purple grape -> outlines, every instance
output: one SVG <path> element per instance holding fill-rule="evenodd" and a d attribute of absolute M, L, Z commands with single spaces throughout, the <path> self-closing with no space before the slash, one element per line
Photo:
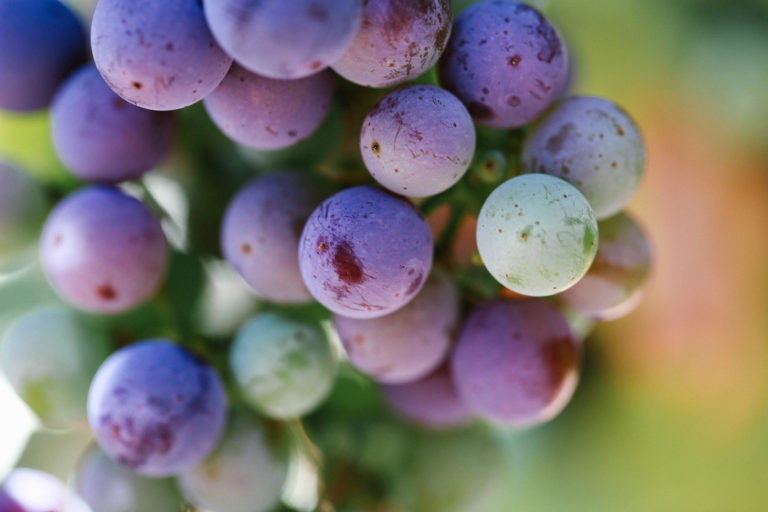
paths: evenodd
<path fill-rule="evenodd" d="M 336 315 L 335 324 L 340 338 L 352 365 L 362 372 L 383 383 L 400 384 L 420 379 L 435 369 L 444 359 L 452 342 L 458 318 L 458 296 L 449 279 L 438 273 L 433 273 L 415 298 L 405 306 L 392 314 L 372 319 L 356 319 Z"/>
<path fill-rule="evenodd" d="M 42 190 L 30 176 L 20 169 L 12 165 L 0 161 L 0 274 L 17 270 L 27 264 L 33 256 L 40 228 L 44 219 L 46 206 Z"/>
<path fill-rule="evenodd" d="M 223 429 L 226 417 L 227 401 L 222 383 L 214 370 L 185 350 L 165 340 L 150 340 L 128 346 L 112 354 L 99 369 L 92 383 L 88 399 L 88 416 L 93 433 L 102 449 L 113 459 L 146 476 L 168 476 L 180 473 L 200 463 L 214 448 Z"/>
<path fill-rule="evenodd" d="M 520 166 L 524 172 L 549 174 L 568 181 L 585 195 L 598 219 L 603 219 L 619 213 L 632 198 L 638 186 L 645 167 L 645 151 L 642 138 L 636 125 L 625 111 L 609 100 L 593 97 L 578 96 L 565 99 L 537 123 L 529 133 L 524 143 Z"/>
<path fill-rule="evenodd" d="M 572 309 L 591 318 L 602 321 L 614 320 L 627 314 L 638 306 L 643 296 L 651 273 L 652 259 L 651 248 L 648 240 L 640 227 L 629 215 L 622 213 L 599 223 L 600 245 L 593 263 L 586 275 L 574 286 L 559 296 Z"/>
<path fill-rule="evenodd" d="M 509 0 L 485 0 L 467 9 L 455 21 L 451 38 L 439 65 L 440 80 L 444 87 L 458 96 L 467 106 L 477 124 L 493 128 L 514 128 L 527 124 L 541 115 L 559 96 L 565 85 L 568 73 L 568 60 L 565 48 L 558 34 L 546 18 L 530 6 Z"/>
<path fill-rule="evenodd" d="M 155 110 L 174 110 L 190 105 L 207 96 L 222 81 L 233 60 L 221 50 L 207 26 L 201 2 L 192 0 L 100 0 L 95 9 L 91 30 L 91 43 L 95 64 L 106 81 L 115 92 L 129 102 L 144 108 Z"/>
<path fill-rule="evenodd" d="M 81 501 L 70 495 L 64 485 L 59 479 L 48 473 L 34 469 L 20 468 L 14 468 L 0 484 L 0 512 L 85 512 L 84 506 Z"/>
<path fill-rule="evenodd" d="M 458 395 L 455 388 L 450 370 L 448 365 L 444 365 L 436 371 L 421 380 L 401 385 L 386 385 L 382 387 L 389 402 L 395 410 L 409 420 L 421 425 L 433 428 L 446 428 L 455 426 L 468 422 L 471 418 L 471 414 Z"/>
<path fill-rule="evenodd" d="M 396 90 L 379 101 L 368 114 L 362 126 L 360 144 L 363 159 L 371 175 L 383 186 L 394 192 L 413 197 L 425 197 L 444 191 L 459 181 L 469 167 L 474 154 L 476 137 L 471 117 L 462 103 L 448 91 L 431 85 L 415 85 Z"/>
<path fill-rule="evenodd" d="M 53 142 L 60 158 L 71 171 L 85 180 L 101 182 L 116 182 L 137 178 L 160 163 L 172 149 L 175 131 L 174 117 L 169 113 L 145 110 L 126 102 L 112 91 L 92 64 L 88 64 L 68 79 L 58 92 L 52 105 L 51 116 Z"/>
<path fill-rule="evenodd" d="M 325 71 L 306 78 L 294 80 L 275 80 L 251 73 L 235 63 L 221 84 L 204 102 L 209 115 L 214 122 L 228 137 L 241 144 L 259 149 L 278 149 L 290 146 L 311 135 L 320 125 L 330 110 L 335 87 L 333 72 Z"/>
<path fill-rule="evenodd" d="M 48 106 L 57 88 L 70 72 L 86 60 L 87 44 L 85 29 L 72 11 L 58 0 L 1 0 L 0 5 L 0 109 L 19 111 L 37 110 Z"/>
<path fill-rule="evenodd" d="M 361 22 L 362 0 L 263 0 L 256 2 L 249 0 L 204 0 L 205 13 L 212 31 L 223 48 L 243 67 L 255 73 L 275 79 L 292 79 L 303 78 L 322 70 L 341 56 L 355 36 Z"/>
<path fill-rule="evenodd" d="M 419 76 L 435 64 L 445 48 L 451 31 L 452 14 L 450 0 L 365 0 L 362 25 L 348 49 L 332 66 L 337 73 L 355 83 L 365 86 L 383 88 L 405 83 Z"/>
<path fill-rule="evenodd" d="M 163 232 L 158 221 L 142 203 L 112 187 L 92 186 L 80 190 L 66 198 L 52 211 L 44 226 L 40 244 L 40 253 L 44 271 L 54 287 L 67 301 L 82 309 L 94 312 L 109 313 L 127 310 L 141 303 L 155 292 L 162 282 L 165 272 L 168 249 Z"/>
<path fill-rule="evenodd" d="M 408 303 L 420 290 L 432 267 L 433 239 L 426 221 L 410 203 L 386 192 L 369 186 L 358 186 L 341 191 L 322 203 L 310 217 L 301 236 L 299 250 L 299 263 L 302 276 L 311 294 L 322 304 L 335 313 L 354 318 L 374 318 L 389 314 Z"/>
<path fill-rule="evenodd" d="M 470 409 L 487 419 L 515 426 L 532 426 L 549 420 L 559 413 L 568 402 L 577 384 L 580 353 L 580 345 L 573 335 L 565 318 L 557 308 L 544 300 L 511 301 L 497 300 L 482 304 L 472 313 L 465 325 L 452 357 L 454 380 L 460 396 Z"/>

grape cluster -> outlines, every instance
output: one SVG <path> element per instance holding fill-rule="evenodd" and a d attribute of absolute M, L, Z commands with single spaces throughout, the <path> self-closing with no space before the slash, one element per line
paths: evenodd
<path fill-rule="evenodd" d="M 96 441 L 73 472 L 72 489 L 95 512 L 174 510 L 182 501 L 212 512 L 255 512 L 275 509 L 298 453 L 316 452 L 300 418 L 315 416 L 351 366 L 363 383 L 376 383 L 386 403 L 409 422 L 431 429 L 448 429 L 482 421 L 508 428 L 532 427 L 552 419 L 566 406 L 578 382 L 583 340 L 573 322 L 612 320 L 628 313 L 639 303 L 651 270 L 651 251 L 645 233 L 624 209 L 639 185 L 645 162 L 643 140 L 631 117 L 609 99 L 567 95 L 571 72 L 566 44 L 553 26 L 538 10 L 514 0 L 482 0 L 455 18 L 448 0 L 98 0 L 89 33 L 93 62 L 87 62 L 87 30 L 59 0 L 0 0 L 0 109 L 24 112 L 50 107 L 51 140 L 62 163 L 75 177 L 68 188 L 37 183 L 16 164 L 0 162 L 0 273 L 21 269 L 38 253 L 43 273 L 63 301 L 28 311 L 5 330 L 0 347 L 0 365 L 13 386 L 46 425 L 67 428 L 87 420 Z M 206 268 L 222 259 L 256 298 L 256 310 L 221 336 L 208 330 L 199 308 Z M 189 201 L 189 213 L 181 218 L 153 192 L 152 179 L 159 166 Z M 0 491 L 1 511 L 34 511 L 15 480 L 40 476 L 21 472 L 8 478 Z M 62 510 L 58 501 L 45 510 Z"/>

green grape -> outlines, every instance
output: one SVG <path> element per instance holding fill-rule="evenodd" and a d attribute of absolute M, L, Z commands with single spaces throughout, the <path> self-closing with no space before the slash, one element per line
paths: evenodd
<path fill-rule="evenodd" d="M 17 270 L 27 263 L 34 257 L 35 245 L 45 213 L 45 201 L 41 189 L 33 179 L 20 169 L 0 161 L 0 274 Z"/>

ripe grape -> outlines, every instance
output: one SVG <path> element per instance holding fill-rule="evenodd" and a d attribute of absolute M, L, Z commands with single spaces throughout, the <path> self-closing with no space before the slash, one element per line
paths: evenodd
<path fill-rule="evenodd" d="M 311 297 L 301 277 L 298 261 L 298 248 L 301 231 L 308 217 L 324 197 L 316 182 L 307 175 L 296 172 L 280 171 L 254 180 L 240 190 L 228 207 L 223 222 L 221 233 L 221 245 L 226 258 L 258 293 L 271 301 L 282 303 L 307 302 Z"/>
<path fill-rule="evenodd" d="M 427 85 L 415 85 L 396 90 L 379 101 L 365 118 L 361 131 L 360 146 L 364 162 L 372 176 L 383 186 L 396 193 L 414 197 L 425 197 L 444 191 L 461 179 L 473 158 L 475 147 L 475 132 L 471 117 L 462 103 L 450 93 L 438 87 Z"/>
<path fill-rule="evenodd" d="M 609 100 L 593 97 L 577 96 L 568 98 L 557 104 L 555 108 L 536 123 L 525 140 L 521 160 L 521 166 L 524 172 L 549 174 L 566 180 L 582 192 L 593 208 L 596 218 L 603 219 L 614 215 L 623 209 L 635 193 L 643 173 L 645 164 L 645 152 L 642 138 L 635 124 L 625 111 Z"/>
<path fill-rule="evenodd" d="M 178 481 L 183 494 L 194 505 L 203 509 L 224 512 L 266 512 L 272 509 L 279 503 L 282 489 L 287 477 L 290 452 L 282 445 L 278 435 L 256 418 L 240 412 L 233 415 L 217 448 L 204 462 L 180 475 Z"/>
<path fill-rule="evenodd" d="M 223 386 L 215 371 L 190 353 L 166 340 L 149 340 L 125 347 L 112 354 L 99 369 L 92 383 L 88 398 L 88 415 L 91 428 L 100 446 L 110 457 L 143 475 L 157 477 L 177 474 L 200 463 L 214 448 L 223 428 L 226 415 L 227 401 Z"/>
<path fill-rule="evenodd" d="M 99 0 L 94 13 L 91 31 L 91 43 L 95 64 L 106 81 L 115 92 L 127 101 L 144 108 L 155 110 L 174 110 L 190 105 L 205 97 L 222 81 L 233 60 L 221 50 L 207 26 L 201 2 L 188 0 Z"/>
<path fill-rule="evenodd" d="M 483 205 L 478 219 L 477 234 L 478 249 L 484 264 L 497 281 L 512 291 L 531 296 L 544 296 L 558 293 L 576 284 L 587 271 L 596 254 L 598 242 L 598 226 L 588 202 L 574 187 L 562 180 L 546 175 L 520 175 L 505 182 L 494 190 Z"/>
<path fill-rule="evenodd" d="M 277 313 L 266 312 L 260 314 L 247 323 L 236 336 L 230 352 L 230 366 L 243 395 L 250 404 L 269 417 L 284 419 L 295 418 L 310 412 L 322 402 L 330 391 L 336 376 L 336 359 L 325 332 L 317 324 L 298 321 Z"/>
<path fill-rule="evenodd" d="M 71 496 L 62 482 L 52 475 L 35 469 L 21 468 L 14 468 L 0 485 L 0 512 L 85 512 L 89 509 L 75 496 Z"/>
<path fill-rule="evenodd" d="M 177 510 L 181 499 L 175 487 L 173 480 L 144 477 L 113 461 L 98 447 L 92 446 L 83 456 L 75 469 L 74 478 L 74 490 L 91 508 L 92 512 L 127 512 L 146 511 L 171 512 Z"/>
<path fill-rule="evenodd" d="M 40 254 L 44 271 L 54 287 L 67 301 L 84 310 L 103 313 L 124 311 L 138 305 L 156 291 L 164 278 L 168 250 L 163 232 L 158 221 L 142 203 L 112 187 L 90 186 L 75 192 L 66 198 L 52 211 L 44 226 L 40 244 Z"/>
<path fill-rule="evenodd" d="M 34 243 L 39 235 L 39 231 L 45 216 L 45 202 L 42 191 L 35 181 L 21 169 L 0 160 L 0 274 L 16 270 L 28 262 L 30 254 L 34 254 Z"/>
<path fill-rule="evenodd" d="M 136 179 L 162 161 L 171 150 L 175 132 L 174 118 L 170 113 L 145 110 L 126 102 L 112 91 L 92 64 L 88 64 L 72 75 L 60 89 L 55 97 L 51 111 L 52 137 L 58 156 L 73 173 L 86 180 L 100 182 L 117 182 L 129 179 Z"/>
<path fill-rule="evenodd" d="M 73 12 L 64 4 L 57 0 L 3 0 L 0 4 L 0 109 L 19 111 L 31 111 L 47 107 L 52 99 L 57 88 L 70 72 L 86 60 L 87 52 L 86 34 L 84 28 Z"/>
<path fill-rule="evenodd" d="M 576 311 L 597 320 L 604 321 L 614 320 L 631 312 L 639 303 L 643 296 L 651 272 L 652 256 L 649 242 L 639 225 L 627 214 L 621 213 L 599 223 L 600 239 L 600 246 L 594 261 L 586 275 L 573 287 L 562 294 L 559 298 Z"/>
<path fill-rule="evenodd" d="M 205 13 L 212 32 L 223 48 L 243 67 L 255 73 L 275 79 L 294 79 L 307 77 L 325 68 L 341 56 L 355 36 L 361 21 L 362 0 L 263 0 L 256 2 L 249 0 L 204 0 Z"/>
<path fill-rule="evenodd" d="M 388 400 L 395 410 L 408 419 L 418 424 L 433 428 L 446 428 L 455 426 L 465 423 L 470 420 L 471 414 L 458 395 L 454 385 L 449 365 L 444 365 L 435 372 L 417 381 L 398 385 L 386 385 L 382 387 Z"/>
<path fill-rule="evenodd" d="M 415 208 L 405 200 L 373 187 L 359 186 L 346 189 L 329 198 L 318 207 L 309 218 L 300 239 L 299 262 L 302 276 L 311 294 L 322 304 L 335 313 L 353 318 L 375 318 L 391 313 L 408 303 L 420 290 L 432 267 L 433 240 L 427 223 Z"/>
<path fill-rule="evenodd" d="M 109 341 L 105 332 L 92 322 L 61 306 L 47 306 L 32 310 L 19 318 L 7 329 L 0 345 L 0 364 L 4 373 L 18 394 L 47 425 L 68 427 L 79 421 L 85 421 L 87 396 L 91 380 L 100 365 L 110 352 Z"/>
<path fill-rule="evenodd" d="M 382 88 L 401 84 L 414 79 L 432 67 L 445 49 L 451 29 L 452 17 L 450 0 L 381 0 L 373 1 L 366 0 L 364 4 L 363 22 L 345 53 L 331 65 L 334 71 L 348 80 L 364 86 Z"/>
<path fill-rule="evenodd" d="M 547 421 L 559 413 L 570 399 L 577 382 L 580 353 L 579 343 L 574 337 L 564 316 L 554 306 L 542 300 L 509 301 L 497 300 L 482 304 L 476 308 L 466 322 L 452 357 L 454 380 L 460 396 L 469 408 L 488 419 L 515 426 L 530 426 Z"/>
<path fill-rule="evenodd" d="M 383 383 L 400 384 L 420 379 L 435 369 L 444 359 L 452 342 L 458 318 L 458 295 L 449 279 L 440 273 L 433 273 L 413 300 L 392 314 L 372 319 L 355 319 L 336 315 L 334 319 L 339 336 L 352 365 L 362 372 Z"/>
<path fill-rule="evenodd" d="M 218 88 L 205 99 L 204 103 L 210 117 L 223 133 L 238 143 L 259 149 L 278 149 L 290 146 L 312 134 L 320 125 L 330 110 L 335 87 L 335 78 L 329 70 L 302 79 L 290 80 L 275 80 L 252 73 L 235 63 Z"/>
<path fill-rule="evenodd" d="M 548 20 L 532 7 L 510 0 L 485 0 L 466 9 L 454 22 L 453 32 L 439 66 L 440 83 L 465 103 L 477 124 L 492 128 L 514 128 L 527 124 L 541 115 L 559 96 L 565 85 L 568 73 L 568 60 L 566 51 L 560 37 Z"/>

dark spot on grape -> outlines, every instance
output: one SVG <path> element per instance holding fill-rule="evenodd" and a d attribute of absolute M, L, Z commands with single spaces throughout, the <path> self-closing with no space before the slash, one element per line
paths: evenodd
<path fill-rule="evenodd" d="M 168 42 L 165 47 L 166 50 L 170 52 L 171 51 L 173 51 L 174 47 L 173 43 L 169 42 Z"/>
<path fill-rule="evenodd" d="M 521 60 L 521 58 L 519 55 L 515 55 L 509 59 L 508 63 L 510 66 L 517 67 L 519 64 Z"/>
<path fill-rule="evenodd" d="M 417 292 L 423 280 L 423 274 L 419 273 L 415 279 L 411 281 L 406 291 L 406 295 L 411 295 Z"/>
<path fill-rule="evenodd" d="M 528 234 L 524 232 L 521 234 L 521 238 L 523 241 L 527 240 Z"/>
<path fill-rule="evenodd" d="M 549 22 L 539 13 L 533 9 L 534 13 L 535 11 L 538 18 L 538 25 L 536 28 L 537 35 L 543 39 L 541 47 L 537 55 L 538 60 L 543 62 L 550 63 L 554 60 L 554 58 L 562 53 L 561 43 L 555 30 Z"/>
<path fill-rule="evenodd" d="M 612 162 L 611 165 L 612 168 L 616 168 L 617 166 L 617 162 Z"/>
<path fill-rule="evenodd" d="M 242 253 L 246 254 L 250 254 L 252 251 L 250 244 L 246 243 L 244 243 L 241 248 Z"/>
<path fill-rule="evenodd" d="M 549 138 L 545 146 L 545 150 L 551 153 L 555 153 L 559 152 L 562 148 L 565 140 L 574 127 L 573 123 L 568 123 L 563 125 L 557 134 Z"/>
<path fill-rule="evenodd" d="M 308 15 L 313 19 L 317 21 L 322 22 L 327 21 L 328 17 L 328 13 L 324 7 L 320 5 L 314 3 L 310 5 Z"/>
<path fill-rule="evenodd" d="M 321 238 L 319 240 L 318 238 L 318 243 L 317 247 L 318 251 L 323 252 L 327 252 L 329 248 L 329 247 L 325 240 Z"/>
<path fill-rule="evenodd" d="M 347 284 L 358 284 L 363 281 L 364 275 L 361 262 L 357 257 L 351 245 L 346 241 L 342 241 L 337 246 L 335 250 L 332 263 L 338 277 L 341 281 Z"/>
<path fill-rule="evenodd" d="M 53 240 L 53 245 L 56 246 L 60 245 L 62 241 L 62 235 L 60 234 L 56 234 Z"/>
<path fill-rule="evenodd" d="M 563 197 L 566 198 L 568 197 L 567 194 L 563 194 Z"/>
<path fill-rule="evenodd" d="M 297 132 L 294 130 L 290 130 L 286 133 L 291 137 L 293 137 L 297 136 Z"/>
<path fill-rule="evenodd" d="M 354 338 L 355 345 L 356 344 L 361 346 L 363 345 L 365 340 L 363 336 L 361 335 L 356 335 Z"/>
<path fill-rule="evenodd" d="M 489 94 L 489 89 L 487 88 L 483 88 L 482 91 L 485 94 Z"/>
<path fill-rule="evenodd" d="M 133 82 L 132 85 L 135 90 L 139 90 L 142 88 L 142 84 L 139 82 Z"/>
<path fill-rule="evenodd" d="M 310 66 L 312 70 L 319 70 L 322 66 L 322 62 L 318 61 L 313 61 Z"/>
<path fill-rule="evenodd" d="M 380 152 L 380 146 L 378 142 L 374 141 L 371 145 L 371 149 L 373 153 L 378 155 Z"/>
<path fill-rule="evenodd" d="M 489 119 L 494 117 L 494 113 L 492 109 L 486 105 L 480 102 L 473 101 L 469 103 L 468 108 L 469 112 L 474 118 L 482 120 L 483 119 Z"/>
<path fill-rule="evenodd" d="M 513 107 L 518 107 L 521 103 L 521 101 L 519 97 L 515 95 L 514 95 L 507 97 L 507 104 Z"/>
<path fill-rule="evenodd" d="M 96 294 L 102 299 L 106 301 L 110 301 L 116 299 L 117 295 L 116 291 L 110 283 L 104 283 L 96 288 Z"/>
<path fill-rule="evenodd" d="M 399 169 L 394 169 L 395 174 L 396 173 L 399 173 Z"/>

